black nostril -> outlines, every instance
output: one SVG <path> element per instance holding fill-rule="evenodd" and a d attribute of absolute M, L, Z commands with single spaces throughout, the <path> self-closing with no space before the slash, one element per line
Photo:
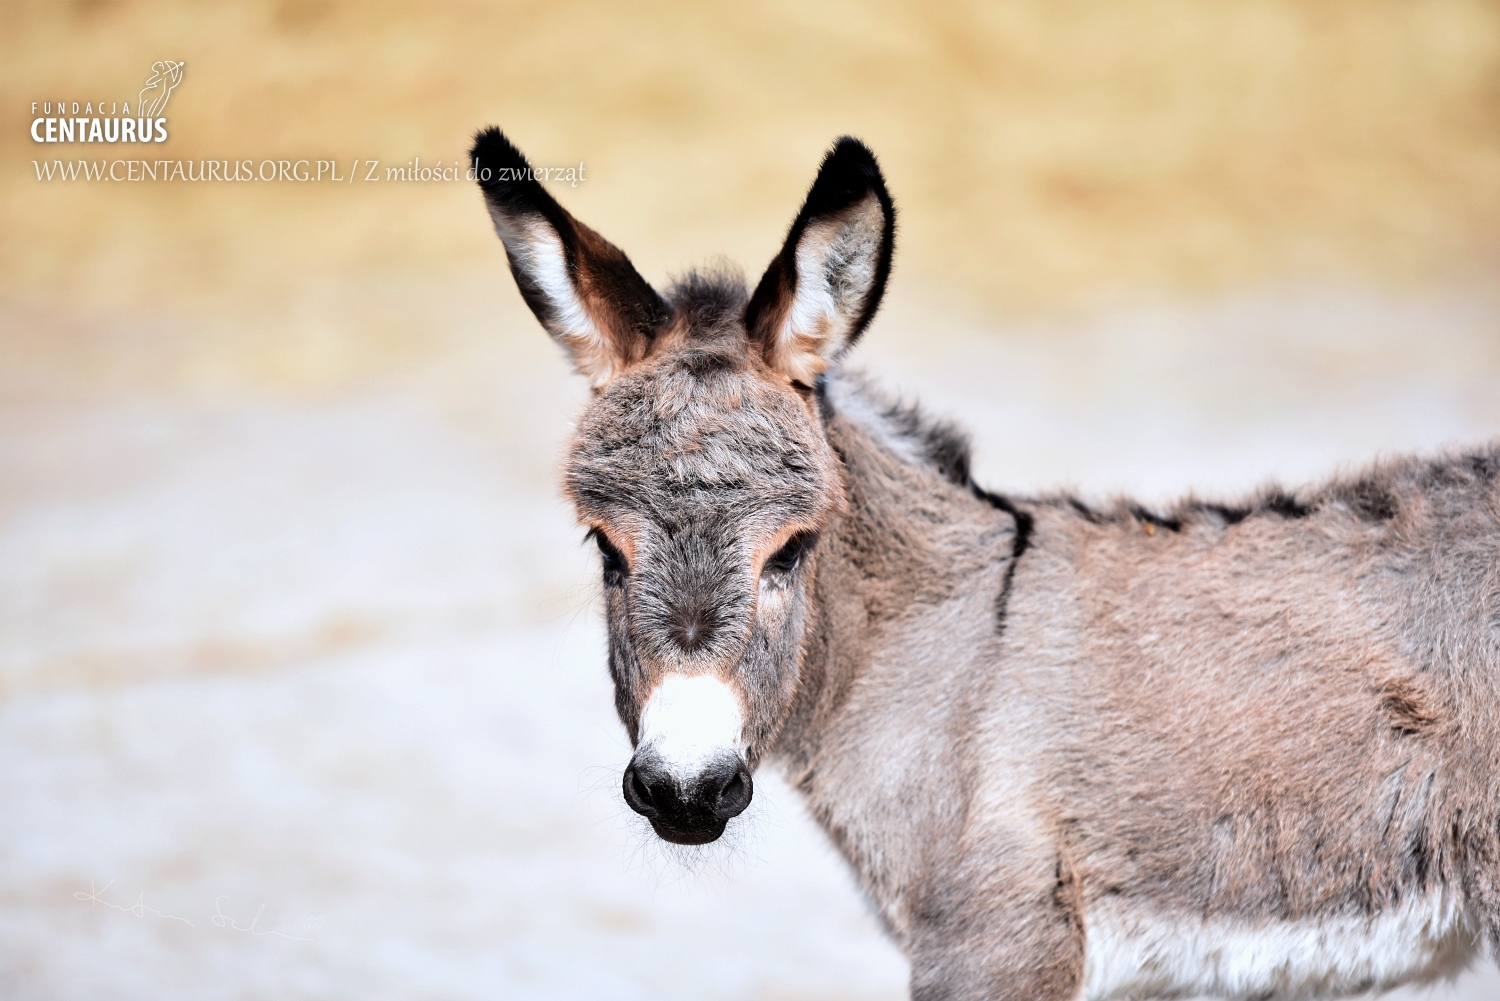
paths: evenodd
<path fill-rule="evenodd" d="M 623 792 L 625 800 L 632 810 L 648 818 L 656 816 L 659 812 L 653 800 L 650 789 L 642 779 L 634 763 L 625 770 L 623 778 Z"/>
<path fill-rule="evenodd" d="M 747 808 L 753 797 L 753 783 L 749 769 L 741 762 L 718 792 L 713 810 L 715 816 L 723 820 L 733 818 L 741 813 Z"/>
<path fill-rule="evenodd" d="M 632 792 L 638 800 L 647 805 L 651 805 L 651 797 L 650 792 L 641 779 L 639 773 L 632 769 L 630 779 L 630 787 Z"/>

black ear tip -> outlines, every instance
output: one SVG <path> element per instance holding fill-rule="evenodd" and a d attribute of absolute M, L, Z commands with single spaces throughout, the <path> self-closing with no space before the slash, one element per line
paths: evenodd
<path fill-rule="evenodd" d="M 839 138 L 825 157 L 822 169 L 853 176 L 858 176 L 875 180 L 882 180 L 881 172 L 875 156 L 871 150 L 858 139 L 847 135 Z"/>
<path fill-rule="evenodd" d="M 471 162 L 480 158 L 493 159 L 498 163 L 502 159 L 508 161 L 521 156 L 520 152 L 508 139 L 499 127 L 489 126 L 476 131 L 469 153 Z"/>
<path fill-rule="evenodd" d="M 850 135 L 843 135 L 836 140 L 827 157 L 828 160 L 839 159 L 851 162 L 861 162 L 875 166 L 875 157 L 872 151 L 860 140 Z"/>
<path fill-rule="evenodd" d="M 523 172 L 529 165 L 526 158 L 498 127 L 491 126 L 476 132 L 470 152 L 471 165 L 475 170 L 480 184 L 488 190 L 496 183 L 498 178 L 510 175 L 519 169 Z"/>
<path fill-rule="evenodd" d="M 808 197 L 808 204 L 814 215 L 840 210 L 872 192 L 876 193 L 883 203 L 888 201 L 883 176 L 873 153 L 866 145 L 854 137 L 845 135 L 839 138 L 825 156 Z"/>

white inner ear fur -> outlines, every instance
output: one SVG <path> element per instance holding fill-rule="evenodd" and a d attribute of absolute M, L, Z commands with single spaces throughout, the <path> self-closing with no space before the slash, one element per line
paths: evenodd
<path fill-rule="evenodd" d="M 728 684 L 713 675 L 674 675 L 666 677 L 650 696 L 641 717 L 639 746 L 655 754 L 680 783 L 693 782 L 710 765 L 727 754 L 741 754 L 743 717 L 738 698 Z"/>
<path fill-rule="evenodd" d="M 496 231 L 518 267 L 546 298 L 551 315 L 549 333 L 563 343 L 571 355 L 576 368 L 597 387 L 609 381 L 615 370 L 615 358 L 608 341 L 586 308 L 568 272 L 562 241 L 549 224 L 535 217 L 517 223 L 491 206 L 490 212 Z"/>
<path fill-rule="evenodd" d="M 808 225 L 799 239 L 795 252 L 797 277 L 794 297 L 777 340 L 777 354 L 787 376 L 809 384 L 846 345 L 875 279 L 885 220 L 879 200 L 872 194 L 840 213 Z"/>

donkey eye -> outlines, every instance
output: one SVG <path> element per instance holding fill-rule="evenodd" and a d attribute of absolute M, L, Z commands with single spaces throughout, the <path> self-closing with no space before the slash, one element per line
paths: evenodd
<path fill-rule="evenodd" d="M 799 533 L 791 538 L 774 554 L 765 562 L 764 571 L 779 574 L 788 574 L 795 570 L 815 544 L 817 538 L 810 533 Z"/>
<path fill-rule="evenodd" d="M 604 583 L 608 586 L 619 586 L 628 574 L 628 563 L 616 547 L 598 529 L 589 533 L 595 541 L 601 555 Z"/>

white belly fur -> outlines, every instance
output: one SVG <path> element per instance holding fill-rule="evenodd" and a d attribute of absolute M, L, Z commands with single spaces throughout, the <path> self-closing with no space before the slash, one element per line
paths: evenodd
<path fill-rule="evenodd" d="M 1450 896 L 1436 891 L 1372 917 L 1345 915 L 1318 920 L 1278 921 L 1254 924 L 1223 917 L 1208 918 L 1158 914 L 1106 898 L 1087 908 L 1085 979 L 1080 1001 L 1144 998 L 1273 996 L 1277 998 L 1314 998 L 1411 982 L 1427 982 L 1461 972 L 1478 953 L 1476 930 Z"/>

